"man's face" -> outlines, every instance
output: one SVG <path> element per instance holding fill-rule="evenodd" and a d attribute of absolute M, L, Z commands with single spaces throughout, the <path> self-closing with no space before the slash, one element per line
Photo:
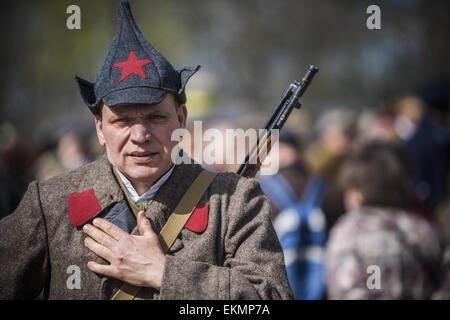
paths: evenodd
<path fill-rule="evenodd" d="M 111 108 L 103 104 L 101 116 L 97 115 L 95 120 L 97 132 L 100 144 L 105 147 L 109 161 L 121 171 L 133 184 L 143 185 L 149 187 L 165 172 L 172 166 L 171 151 L 178 141 L 171 141 L 171 133 L 178 128 L 185 128 L 187 112 L 185 104 L 180 105 L 177 111 L 175 99 L 172 94 L 167 94 L 166 98 L 160 104 L 150 105 L 139 105 L 119 106 Z"/>

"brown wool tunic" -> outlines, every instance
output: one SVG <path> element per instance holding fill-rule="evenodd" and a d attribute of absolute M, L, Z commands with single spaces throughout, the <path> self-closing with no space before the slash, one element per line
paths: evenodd
<path fill-rule="evenodd" d="M 142 288 L 136 299 L 292 299 L 293 295 L 287 279 L 282 251 L 270 220 L 270 205 L 255 179 L 247 179 L 232 173 L 219 173 L 199 202 L 199 206 L 208 203 L 209 207 L 208 223 L 205 231 L 197 233 L 184 228 L 167 254 L 166 265 L 160 292 L 151 288 Z M 102 217 L 116 204 L 124 199 L 124 195 L 113 174 L 111 165 L 105 155 L 98 160 L 73 171 L 40 183 L 32 182 L 16 211 L 0 221 L 0 299 L 34 299 L 44 288 L 44 299 L 110 299 L 121 285 L 121 281 L 95 274 L 87 268 L 87 261 L 106 262 L 83 245 L 85 236 L 81 228 L 73 226 L 69 221 L 68 195 L 93 189 L 101 209 L 95 216 Z M 195 178 L 203 169 L 197 164 L 177 164 L 170 177 L 161 188 L 146 212 L 154 231 L 159 233 L 176 205 Z M 72 273 L 68 271 L 72 265 L 80 267 L 80 289 L 68 289 L 67 282 Z M 131 234 L 139 234 L 137 226 Z"/>

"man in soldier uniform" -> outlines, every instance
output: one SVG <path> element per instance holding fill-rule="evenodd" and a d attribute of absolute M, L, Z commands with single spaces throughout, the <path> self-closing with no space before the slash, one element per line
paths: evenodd
<path fill-rule="evenodd" d="M 206 171 L 198 164 L 174 164 L 171 155 L 178 142 L 170 140 L 173 130 L 185 127 L 187 115 L 185 89 L 186 82 L 200 67 L 186 67 L 176 70 L 142 35 L 135 23 L 127 1 L 118 3 L 118 26 L 107 56 L 94 84 L 77 77 L 81 95 L 94 115 L 99 142 L 106 148 L 106 155 L 94 162 L 41 183 L 32 182 L 16 211 L 0 221 L 0 299 L 35 298 L 41 291 L 46 299 L 288 299 L 293 297 L 287 279 L 281 248 L 271 224 L 269 203 L 255 179 L 247 179 L 232 173 L 209 174 L 209 181 L 195 184 Z M 69 270 L 80 270 L 78 287 L 69 286 Z M 199 197 L 189 215 L 178 214 L 192 201 L 191 193 Z M 174 226 L 180 216 L 189 218 L 176 232 Z M 190 188 L 194 184 L 203 188 Z"/>

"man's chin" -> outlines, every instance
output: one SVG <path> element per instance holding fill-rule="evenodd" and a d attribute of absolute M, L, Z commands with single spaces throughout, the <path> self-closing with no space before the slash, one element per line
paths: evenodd
<path fill-rule="evenodd" d="M 124 172 L 132 180 L 139 181 L 143 182 L 149 180 L 154 181 L 160 178 L 170 168 L 172 164 L 168 164 L 155 166 L 153 165 L 135 165 Z"/>
<path fill-rule="evenodd" d="M 154 180 L 159 178 L 164 172 L 164 171 L 157 167 L 144 167 L 142 168 L 137 168 L 133 170 L 128 171 L 127 175 L 133 180 L 141 181 L 148 180 Z"/>

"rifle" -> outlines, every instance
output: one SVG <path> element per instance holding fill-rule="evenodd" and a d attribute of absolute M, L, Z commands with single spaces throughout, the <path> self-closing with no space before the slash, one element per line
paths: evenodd
<path fill-rule="evenodd" d="M 244 162 L 237 171 L 238 174 L 245 177 L 254 177 L 259 170 L 264 159 L 270 151 L 271 143 L 272 130 L 281 130 L 285 122 L 294 108 L 300 109 L 301 104 L 298 100 L 303 94 L 311 82 L 314 76 L 319 70 L 316 66 L 310 65 L 302 79 L 300 81 L 294 80 L 285 91 L 278 105 L 273 112 L 265 127 L 264 133 L 258 139 L 252 150 L 246 157 Z"/>

